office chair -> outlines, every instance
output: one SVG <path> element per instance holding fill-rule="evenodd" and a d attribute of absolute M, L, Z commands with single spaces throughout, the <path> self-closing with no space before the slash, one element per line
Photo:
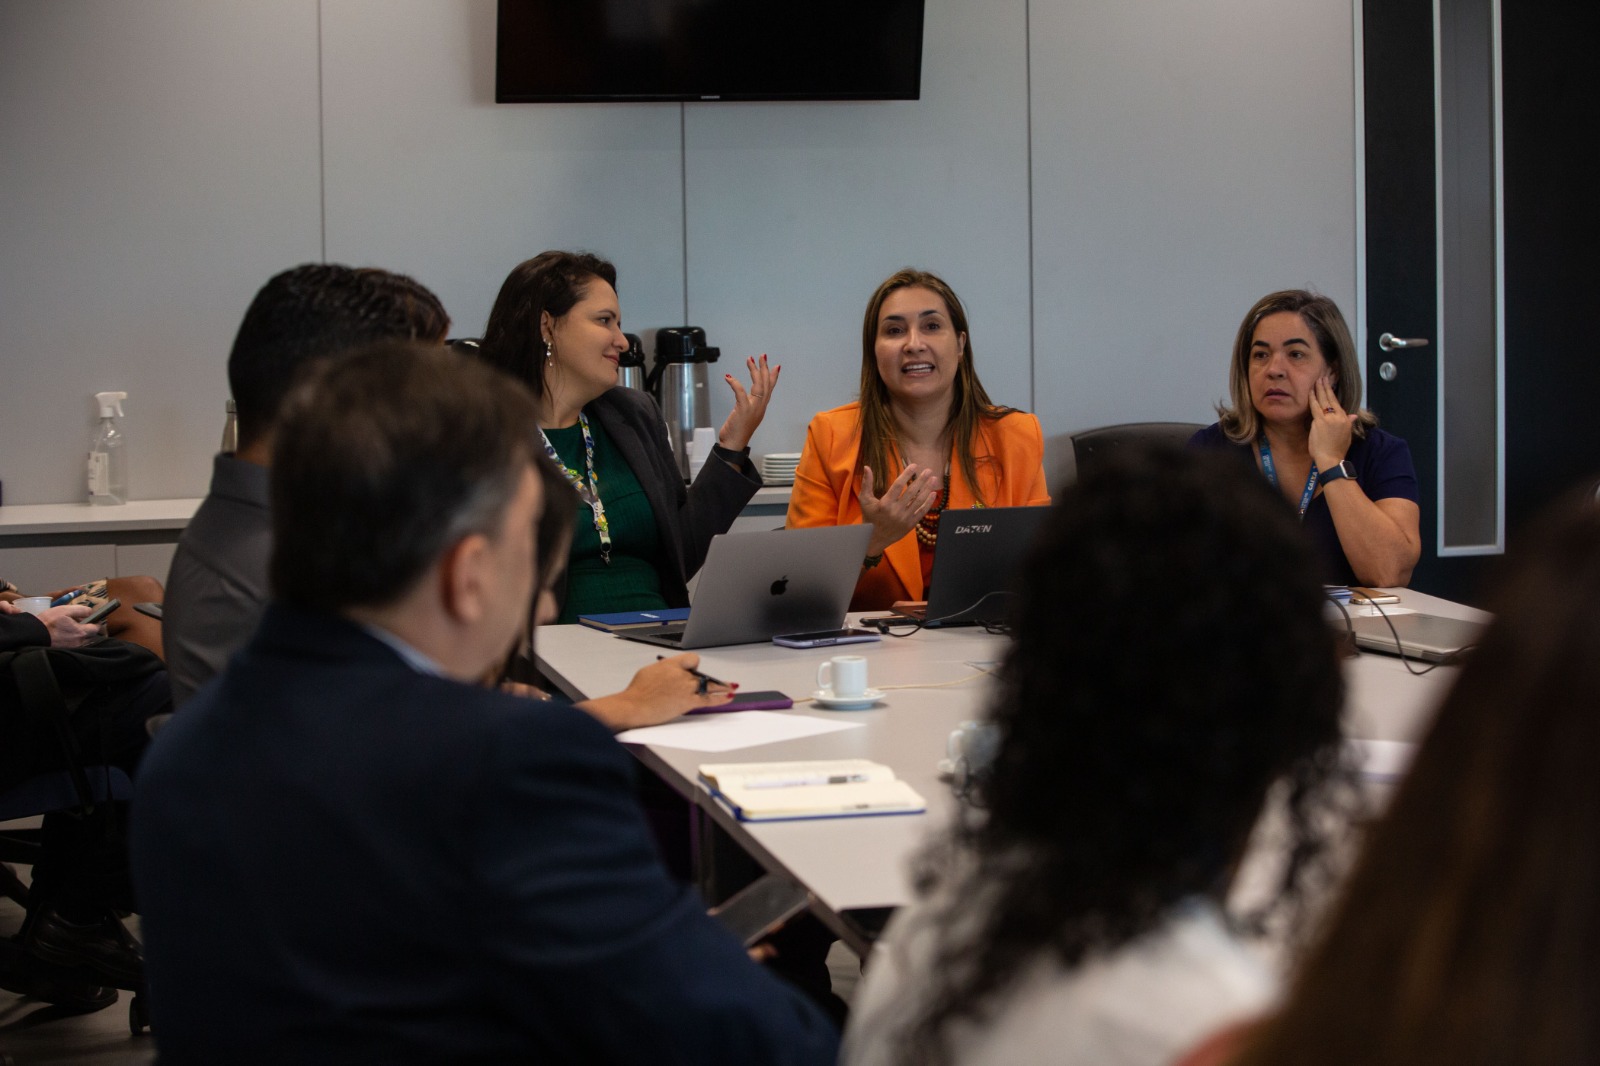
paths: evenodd
<path fill-rule="evenodd" d="M 1162 444 L 1182 448 L 1194 433 L 1204 428 L 1203 424 L 1182 422 L 1140 422 L 1104 426 L 1071 434 L 1071 441 L 1077 478 L 1107 459 L 1119 448 L 1134 445 Z"/>

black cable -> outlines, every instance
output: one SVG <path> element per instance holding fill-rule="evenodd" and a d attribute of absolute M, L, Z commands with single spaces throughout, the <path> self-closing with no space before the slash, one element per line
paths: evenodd
<path fill-rule="evenodd" d="M 916 619 L 906 615 L 906 622 L 896 622 L 888 618 L 863 619 L 861 624 L 869 624 L 881 634 L 899 638 L 911 636 L 932 624 L 971 615 L 987 600 L 996 596 L 1012 596 L 1017 594 L 1010 590 L 991 590 L 967 607 L 933 618 Z M 974 618 L 972 624 L 981 626 L 989 633 L 999 635 L 1009 635 L 1011 628 L 1010 623 L 996 621 L 992 622 Z M 905 632 L 894 632 L 895 628 L 903 628 Z"/>
<path fill-rule="evenodd" d="M 1394 640 L 1396 651 L 1409 673 L 1415 676 L 1421 676 L 1434 670 L 1443 665 L 1453 665 L 1474 646 L 1469 644 L 1455 649 L 1440 660 L 1418 669 L 1411 658 L 1406 654 L 1400 637 L 1393 621 L 1380 605 L 1368 600 L 1367 605 L 1377 611 L 1378 616 L 1383 618 Z M 1349 616 L 1346 611 L 1347 625 Z"/>

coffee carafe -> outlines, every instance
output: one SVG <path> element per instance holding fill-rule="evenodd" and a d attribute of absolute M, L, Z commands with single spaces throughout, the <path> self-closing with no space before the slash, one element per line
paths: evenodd
<path fill-rule="evenodd" d="M 648 386 L 659 402 L 667 423 L 670 443 L 681 473 L 687 480 L 690 472 L 689 447 L 695 428 L 710 428 L 710 402 L 707 365 L 719 359 L 719 348 L 707 347 L 705 331 L 695 326 L 660 328 L 656 333 L 655 360 Z"/>
<path fill-rule="evenodd" d="M 645 388 L 645 356 L 641 339 L 637 334 L 625 333 L 625 337 L 628 342 L 628 347 L 619 358 L 618 384 L 624 386 L 642 390 Z"/>

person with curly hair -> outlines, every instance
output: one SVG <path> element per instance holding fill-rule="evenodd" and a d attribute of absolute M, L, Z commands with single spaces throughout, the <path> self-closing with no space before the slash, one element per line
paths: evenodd
<path fill-rule="evenodd" d="M 1163 1065 L 1230 1019 L 1262 1012 L 1275 992 L 1271 973 L 1245 946 L 1223 900 L 1269 794 L 1282 805 L 1288 849 L 1273 907 L 1292 904 L 1322 854 L 1332 810 L 1354 787 L 1340 757 L 1342 680 L 1334 633 L 1322 617 L 1324 596 L 1297 525 L 1262 482 L 1212 453 L 1155 450 L 1120 457 L 1064 492 L 1030 552 L 1014 642 L 1004 660 L 988 715 L 999 736 L 994 756 L 951 828 L 923 849 L 916 866 L 917 901 L 895 917 L 870 961 L 847 1036 L 847 1064 L 1032 1062 Z"/>
<path fill-rule="evenodd" d="M 1308 1066 L 1339 1063 L 1560 1066 L 1600 1062 L 1600 1014 L 1595 1011 L 1595 989 L 1600 986 L 1600 782 L 1593 767 L 1600 738 L 1600 509 L 1590 487 L 1559 505 L 1514 546 L 1519 560 L 1490 603 L 1496 617 L 1461 670 L 1384 817 L 1373 832 L 1325 931 L 1308 957 L 1283 1010 L 1246 1038 L 1237 1066 L 1287 1063 Z"/>

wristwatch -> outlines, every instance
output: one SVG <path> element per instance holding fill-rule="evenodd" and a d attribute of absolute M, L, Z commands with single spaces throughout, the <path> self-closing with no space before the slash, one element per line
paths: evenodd
<path fill-rule="evenodd" d="M 1325 485 L 1329 482 L 1347 478 L 1353 480 L 1357 479 L 1356 470 L 1348 460 L 1341 460 L 1338 464 L 1319 472 L 1318 479 L 1319 485 Z"/>

